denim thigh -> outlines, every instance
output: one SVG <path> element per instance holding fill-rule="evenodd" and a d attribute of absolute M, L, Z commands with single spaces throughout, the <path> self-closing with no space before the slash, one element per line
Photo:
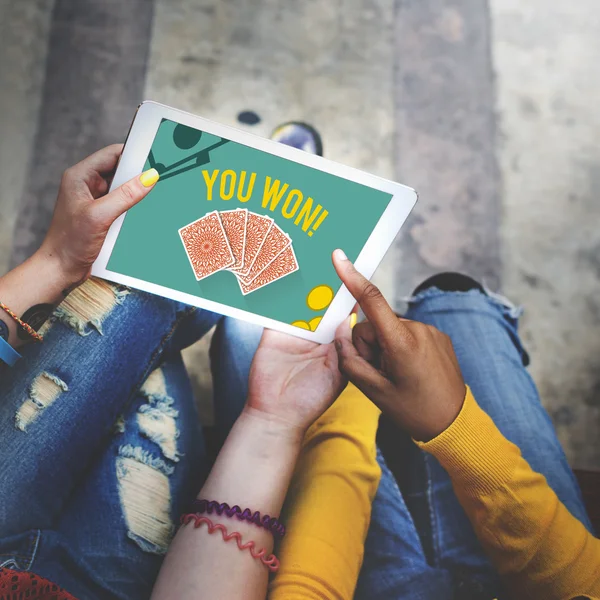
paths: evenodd
<path fill-rule="evenodd" d="M 26 346 L 22 351 L 23 359 L 12 369 L 0 368 L 0 452 L 3 458 L 0 468 L 0 536 L 6 537 L 34 528 L 52 527 L 71 495 L 104 449 L 114 423 L 136 396 L 141 385 L 159 362 L 179 325 L 192 319 L 197 339 L 218 321 L 219 315 L 183 305 L 161 297 L 130 290 L 98 279 L 91 279 L 76 290 L 58 307 L 50 321 L 44 327 L 44 343 Z"/>
<path fill-rule="evenodd" d="M 443 292 L 433 287 L 412 299 L 406 318 L 432 325 L 450 336 L 464 377 L 481 407 L 489 414 L 505 437 L 517 445 L 532 468 L 545 476 L 549 484 L 573 515 L 591 530 L 591 525 L 583 504 L 580 490 L 562 449 L 549 416 L 541 404 L 536 387 L 524 365 L 529 361 L 517 333 L 519 310 L 501 297 L 486 295 L 474 289 L 468 292 Z M 408 467 L 400 483 L 408 506 L 415 520 L 431 564 L 461 573 L 465 572 L 489 583 L 490 590 L 499 586 L 497 576 L 486 558 L 469 521 L 453 491 L 450 478 L 435 458 L 410 445 L 405 456 Z"/>
<path fill-rule="evenodd" d="M 355 600 L 432 600 L 451 600 L 455 598 L 450 574 L 443 569 L 430 566 L 427 561 L 417 529 L 396 482 L 381 453 L 378 448 L 377 459 L 381 469 L 381 478 L 373 504 L 370 526 L 365 544 L 364 559 L 357 585 L 355 596 Z"/>
<path fill-rule="evenodd" d="M 51 580 L 79 598 L 99 599 L 141 600 L 149 597 L 164 555 L 177 526 L 179 517 L 200 489 L 208 467 L 190 383 L 180 355 L 175 355 L 165 360 L 146 380 L 124 414 L 118 418 L 102 453 L 70 497 L 53 527 L 28 531 L 11 539 L 0 540 L 0 549 L 6 557 L 12 549 L 14 562 L 7 565 L 34 572 Z"/>
<path fill-rule="evenodd" d="M 248 379 L 251 364 L 262 335 L 263 328 L 254 324 L 226 317 L 221 320 L 217 326 L 211 346 L 211 364 L 215 403 L 215 423 L 219 446 L 222 445 L 232 426 L 244 407 L 248 392 Z"/>

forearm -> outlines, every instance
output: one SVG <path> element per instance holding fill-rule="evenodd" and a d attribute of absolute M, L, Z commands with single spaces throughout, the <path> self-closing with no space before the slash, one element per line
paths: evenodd
<path fill-rule="evenodd" d="M 211 472 L 198 497 L 239 506 L 273 516 L 279 516 L 301 445 L 303 432 L 291 429 L 275 419 L 270 419 L 246 409 L 235 424 Z M 201 591 L 203 597 L 218 598 L 222 600 L 244 598 L 265 599 L 269 570 L 258 560 L 254 559 L 248 551 L 239 551 L 235 539 L 225 543 L 220 532 L 209 535 L 205 526 L 195 530 L 192 523 L 180 528 L 168 552 L 152 596 L 155 600 L 166 598 L 195 599 Z M 268 530 L 251 523 L 212 514 L 208 516 L 212 522 L 223 524 L 229 532 L 239 531 L 244 542 L 255 541 L 257 551 L 264 548 L 268 556 L 273 550 L 273 535 Z"/>
<path fill-rule="evenodd" d="M 0 278 L 0 301 L 22 320 L 24 315 L 36 331 L 49 316 L 53 309 L 64 297 L 74 282 L 63 271 L 58 260 L 40 250 L 26 261 L 5 275 Z M 30 336 L 20 328 L 12 317 L 0 308 L 0 333 L 8 331 L 8 337 L 3 335 L 11 346 L 17 347 L 31 340 Z"/>
<path fill-rule="evenodd" d="M 463 409 L 454 423 L 435 439 L 421 446 L 438 458 L 451 477 L 456 494 L 469 517 L 483 547 L 516 598 L 537 597 L 557 600 L 588 594 L 600 594 L 600 541 L 593 537 L 559 500 L 543 476 L 535 472 L 522 457 L 518 448 L 503 437 L 488 415 L 479 408 L 469 392 Z"/>

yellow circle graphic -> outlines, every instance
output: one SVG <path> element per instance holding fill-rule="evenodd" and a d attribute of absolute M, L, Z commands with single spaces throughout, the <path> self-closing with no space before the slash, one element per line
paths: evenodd
<path fill-rule="evenodd" d="M 319 316 L 312 319 L 308 322 L 311 331 L 316 331 L 317 328 L 323 317 Z"/>
<path fill-rule="evenodd" d="M 329 285 L 319 285 L 312 289 L 307 296 L 307 304 L 310 309 L 316 311 L 322 310 L 328 307 L 334 298 L 334 291 Z"/>
<path fill-rule="evenodd" d="M 310 324 L 303 320 L 299 320 L 291 323 L 294 326 L 303 329 L 307 330 L 311 330 Z"/>

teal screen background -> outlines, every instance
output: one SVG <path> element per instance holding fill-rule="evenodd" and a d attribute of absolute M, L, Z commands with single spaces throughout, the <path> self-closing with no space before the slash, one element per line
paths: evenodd
<path fill-rule="evenodd" d="M 158 130 L 145 166 L 159 170 L 161 178 L 147 197 L 127 213 L 107 266 L 108 270 L 227 305 L 289 324 L 297 320 L 310 321 L 326 311 L 315 312 L 308 307 L 306 299 L 312 288 L 326 284 L 337 292 L 341 284 L 331 264 L 331 252 L 341 247 L 352 261 L 356 259 L 391 199 L 391 195 L 235 142 L 181 125 L 169 120 L 163 120 Z M 180 228 L 215 210 L 230 210 L 244 207 L 250 211 L 269 216 L 290 236 L 300 270 L 243 297 L 234 274 L 222 270 L 197 282 L 178 233 Z M 313 208 L 320 204 L 330 213 L 311 237 L 290 219 L 284 218 L 281 211 L 287 192 L 273 212 L 261 206 L 266 175 L 289 184 L 288 192 L 294 188 L 313 198 Z M 252 196 L 247 202 L 239 202 L 236 194 L 228 201 L 220 198 L 220 175 L 213 187 L 213 200 L 207 200 L 207 189 L 202 170 L 237 171 L 246 171 L 245 191 L 252 171 L 257 174 Z"/>

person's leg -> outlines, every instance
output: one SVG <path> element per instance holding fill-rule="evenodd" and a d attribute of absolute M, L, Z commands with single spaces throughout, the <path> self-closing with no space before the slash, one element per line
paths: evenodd
<path fill-rule="evenodd" d="M 355 594 L 356 600 L 400 600 L 404 599 L 427 600 L 434 598 L 441 600 L 455 598 L 450 574 L 442 569 L 431 567 L 427 562 L 415 525 L 393 476 L 386 464 L 380 451 L 378 449 L 377 458 L 381 468 L 381 480 L 373 503 L 371 521 L 365 545 L 364 559 Z"/>
<path fill-rule="evenodd" d="M 188 334 L 192 329 L 196 340 L 221 317 L 206 311 L 202 311 L 153 295 L 128 290 L 93 278 L 73 292 L 57 309 L 51 323 L 44 327 L 44 343 L 24 347 L 22 360 L 12 369 L 0 369 L 0 452 L 3 459 L 0 468 L 0 536 L 4 537 L 33 528 L 49 527 L 101 448 L 118 416 L 135 397 L 140 386 L 157 364 L 165 348 L 174 346 L 173 335 L 184 320 Z"/>
<path fill-rule="evenodd" d="M 524 365 L 528 361 L 517 333 L 518 310 L 504 300 L 486 295 L 477 289 L 461 292 L 443 292 L 436 288 L 429 288 L 419 293 L 411 302 L 405 317 L 432 325 L 450 336 L 466 382 L 471 388 L 478 403 L 492 418 L 502 433 L 520 448 L 524 457 L 533 469 L 543 474 L 560 499 L 575 516 L 591 529 L 578 486 L 561 447 L 550 419 L 540 402 L 536 388 Z M 411 444 L 403 458 L 405 464 L 410 465 L 401 478 L 401 488 L 418 527 L 429 540 L 428 554 L 435 565 L 466 573 L 496 586 L 497 578 L 480 546 L 470 523 L 458 502 L 447 474 L 437 461 Z"/>
<path fill-rule="evenodd" d="M 79 598 L 138 600 L 149 598 L 165 552 L 178 524 L 179 517 L 197 494 L 206 476 L 207 465 L 202 436 L 190 383 L 180 354 L 168 358 L 150 374 L 122 419 L 117 422 L 112 437 L 102 455 L 63 510 L 57 525 L 50 530 L 42 530 L 38 550 L 29 569 L 60 585 Z"/>
<path fill-rule="evenodd" d="M 261 338 L 263 330 L 261 326 L 230 318 L 224 318 L 218 324 L 213 338 L 210 352 L 215 404 L 215 423 L 219 444 L 222 445 L 231 428 L 241 412 L 246 401 L 248 390 L 248 377 L 251 363 Z"/>

